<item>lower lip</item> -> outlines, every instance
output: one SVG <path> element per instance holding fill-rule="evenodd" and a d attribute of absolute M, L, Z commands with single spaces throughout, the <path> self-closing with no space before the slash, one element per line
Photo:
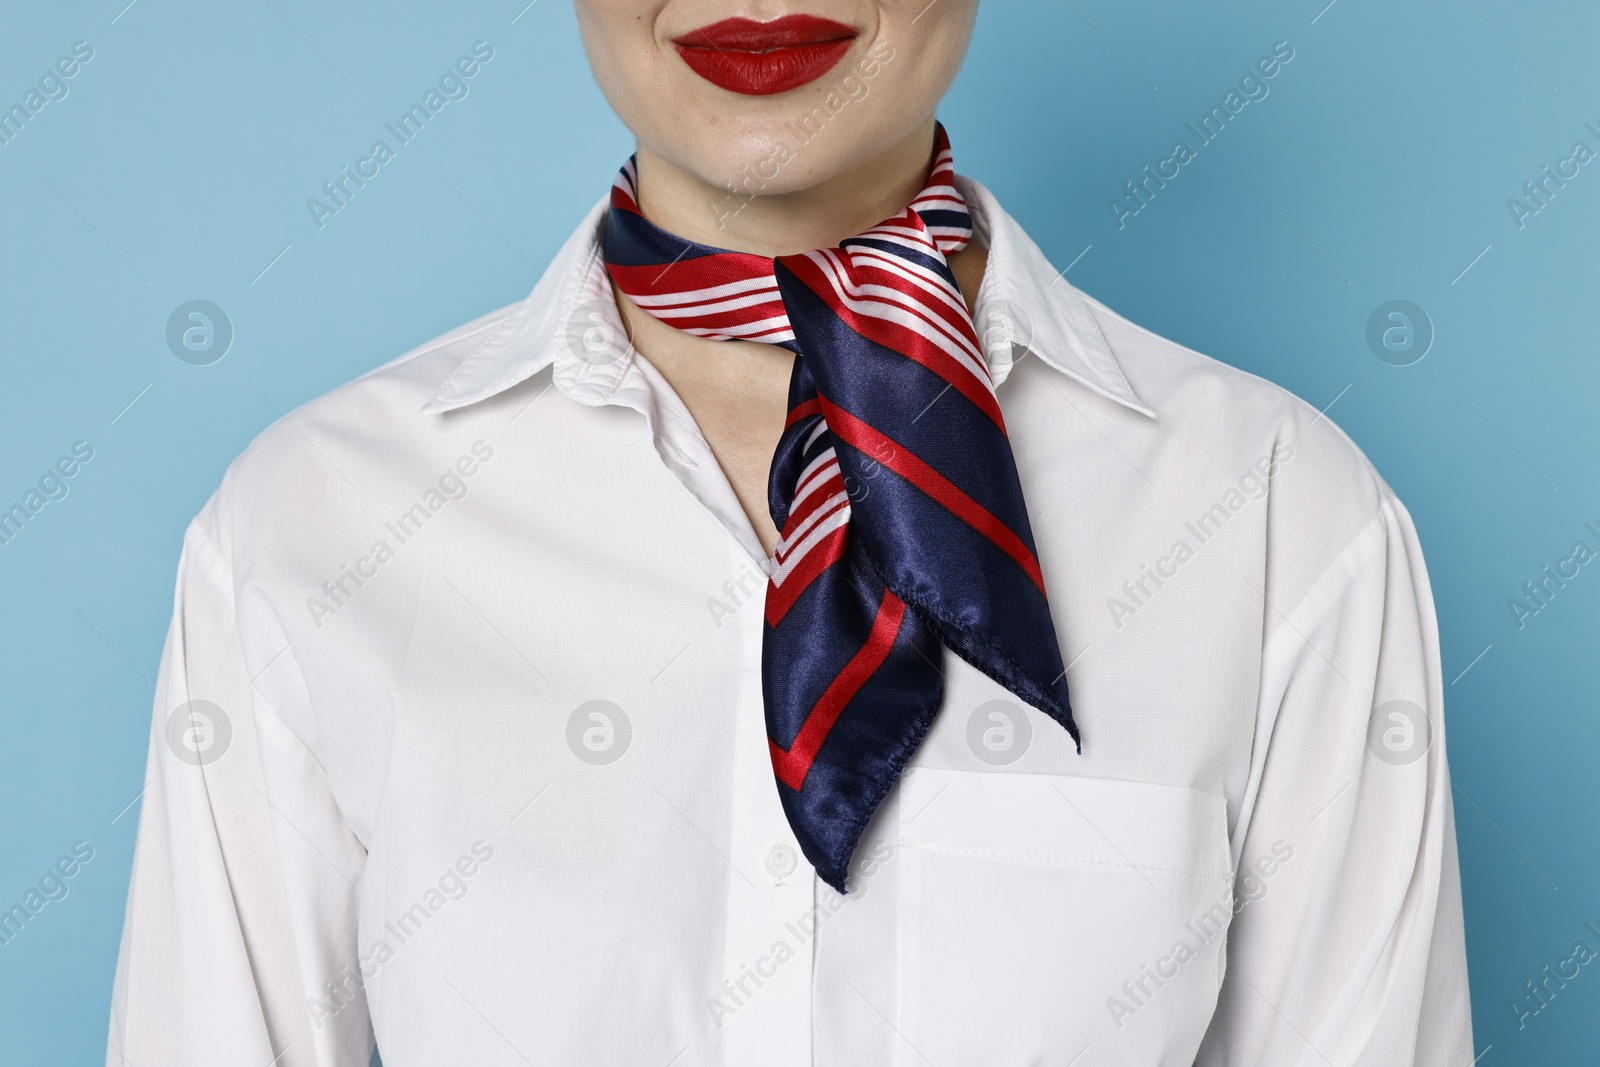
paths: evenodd
<path fill-rule="evenodd" d="M 748 96 L 763 96 L 783 93 L 817 80 L 838 64 L 855 43 L 856 31 L 841 24 L 808 16 L 788 16 L 765 24 L 742 19 L 729 19 L 681 37 L 674 42 L 685 63 L 701 77 L 723 89 Z"/>

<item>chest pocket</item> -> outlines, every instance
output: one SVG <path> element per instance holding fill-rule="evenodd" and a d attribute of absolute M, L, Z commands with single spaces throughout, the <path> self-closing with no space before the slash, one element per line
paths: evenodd
<path fill-rule="evenodd" d="M 1065 776 L 918 769 L 904 775 L 899 809 L 901 965 L 901 1064 L 921 1063 L 917 1049 L 944 1067 L 1050 1064 L 1188 1067 L 1215 1007 L 1232 909 L 1230 863 L 1223 798 L 1181 787 Z"/>

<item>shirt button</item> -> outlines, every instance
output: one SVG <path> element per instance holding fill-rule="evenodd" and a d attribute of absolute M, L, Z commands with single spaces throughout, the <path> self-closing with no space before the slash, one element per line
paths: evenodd
<path fill-rule="evenodd" d="M 798 856 L 796 850 L 787 843 L 780 843 L 771 847 L 767 852 L 764 859 L 764 867 L 767 873 L 777 880 L 781 880 L 794 873 L 798 865 Z"/>

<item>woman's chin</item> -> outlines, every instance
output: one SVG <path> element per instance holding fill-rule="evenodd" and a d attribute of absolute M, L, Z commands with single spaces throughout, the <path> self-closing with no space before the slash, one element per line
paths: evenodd
<path fill-rule="evenodd" d="M 736 133 L 719 126 L 686 138 L 683 127 L 676 128 L 666 143 L 646 143 L 659 157 L 708 186 L 744 197 L 779 195 L 800 191 L 850 168 L 851 154 L 847 145 L 817 145 L 809 150 L 797 145 L 794 135 L 785 136 L 784 124 L 743 121 Z"/>

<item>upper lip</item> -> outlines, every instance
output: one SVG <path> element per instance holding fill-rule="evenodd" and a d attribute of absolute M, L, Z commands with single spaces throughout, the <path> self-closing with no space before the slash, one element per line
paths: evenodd
<path fill-rule="evenodd" d="M 741 17 L 726 19 L 694 30 L 675 38 L 673 43 L 679 46 L 758 53 L 819 44 L 857 37 L 858 31 L 848 25 L 810 15 L 791 15 L 765 22 L 759 22 Z"/>

